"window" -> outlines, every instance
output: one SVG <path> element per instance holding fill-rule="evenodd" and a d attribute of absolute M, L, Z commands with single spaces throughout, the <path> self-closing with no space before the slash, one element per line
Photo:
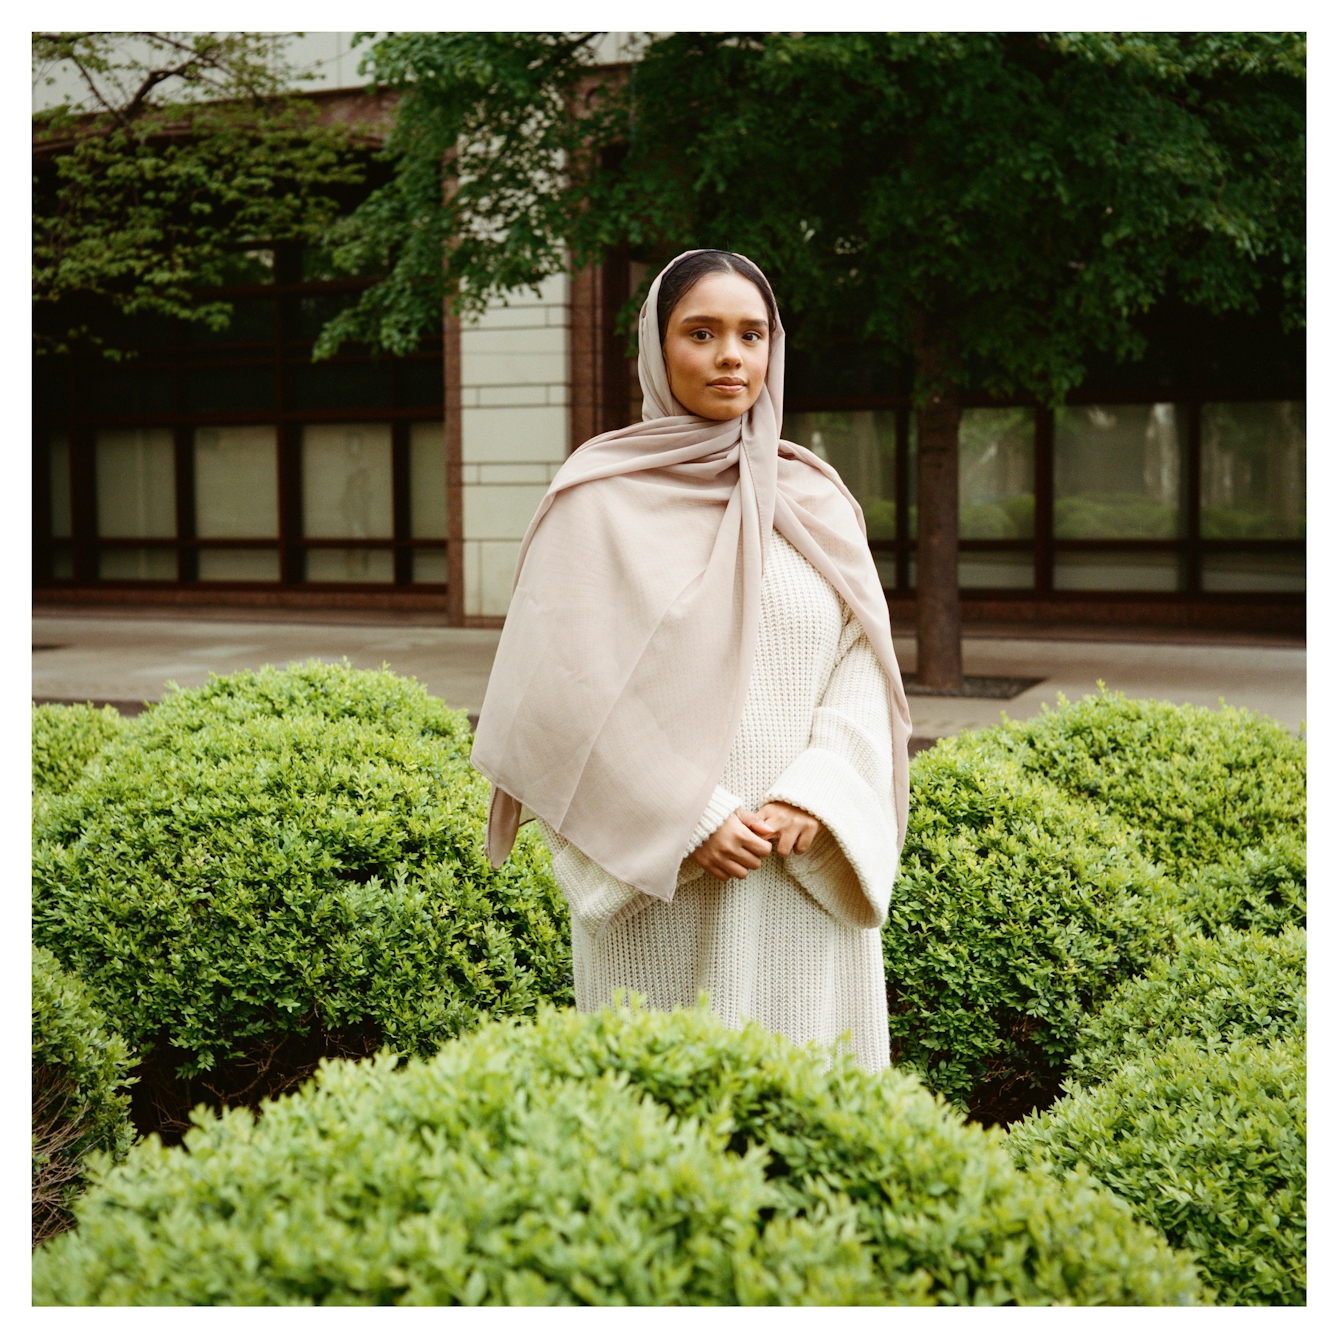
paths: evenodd
<path fill-rule="evenodd" d="M 1184 413 L 1173 403 L 1148 404 L 1064 406 L 1055 413 L 1054 532 L 1056 539 L 1171 539 L 1184 533 L 1182 473 L 1186 459 Z"/>
<path fill-rule="evenodd" d="M 447 579 L 447 562 L 444 544 L 447 536 L 446 483 L 444 424 L 438 421 L 412 423 L 410 430 L 410 528 L 414 541 L 437 541 L 433 547 L 414 546 L 411 578 L 416 583 L 445 583 Z"/>
<path fill-rule="evenodd" d="M 195 525 L 198 538 L 242 540 L 279 539 L 277 432 L 272 425 L 198 427 L 194 439 Z M 202 547 L 197 554 L 198 578 L 203 581 L 277 581 L 280 574 L 278 546 L 271 548 L 249 547 Z"/>
<path fill-rule="evenodd" d="M 820 458 L 831 464 L 862 506 L 870 539 L 895 539 L 895 413 L 883 411 L 844 411 L 786 414 L 782 436 L 812 450 Z"/>
<path fill-rule="evenodd" d="M 98 537 L 102 539 L 168 539 L 176 537 L 174 436 L 169 428 L 102 430 L 95 436 L 95 467 Z M 174 580 L 178 572 L 174 547 L 143 545 L 101 546 L 99 553 L 99 575 L 106 580 Z"/>
<path fill-rule="evenodd" d="M 302 494 L 304 534 L 308 539 L 386 540 L 386 547 L 321 544 L 307 547 L 306 578 L 313 582 L 393 582 L 394 575 L 393 555 L 389 544 L 394 536 L 391 427 L 387 424 L 322 424 L 304 426 L 302 441 Z"/>
<path fill-rule="evenodd" d="M 1202 409 L 1201 532 L 1204 539 L 1291 539 L 1305 537 L 1305 406 L 1302 402 L 1206 403 Z"/>

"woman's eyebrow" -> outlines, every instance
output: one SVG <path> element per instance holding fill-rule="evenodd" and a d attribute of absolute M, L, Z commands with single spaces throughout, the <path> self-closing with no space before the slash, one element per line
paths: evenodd
<path fill-rule="evenodd" d="M 698 315 L 686 315 L 680 318 L 680 324 L 723 324 L 728 323 L 728 318 L 713 314 L 702 314 Z M 768 328 L 768 321 L 763 318 L 755 318 L 743 317 L 739 323 L 759 328 Z"/>

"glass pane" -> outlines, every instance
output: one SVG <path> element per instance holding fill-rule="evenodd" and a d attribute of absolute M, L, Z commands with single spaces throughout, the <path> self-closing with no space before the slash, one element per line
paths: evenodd
<path fill-rule="evenodd" d="M 961 552 L 958 559 L 958 588 L 981 589 L 1031 589 L 1034 585 L 1034 561 L 1031 553 L 995 553 Z M 910 589 L 915 589 L 917 582 L 917 559 L 913 552 L 909 560 L 908 581 Z"/>
<path fill-rule="evenodd" d="M 71 488 L 69 440 L 65 432 L 52 433 L 49 440 L 50 460 L 51 531 L 53 538 L 70 538 L 72 534 Z"/>
<path fill-rule="evenodd" d="M 188 411 L 206 413 L 252 410 L 272 410 L 276 404 L 274 365 L 265 365 L 193 368 L 183 371 L 185 404 Z"/>
<path fill-rule="evenodd" d="M 196 534 L 208 538 L 261 538 L 278 536 L 278 496 L 277 429 L 269 424 L 197 428 L 194 443 Z"/>
<path fill-rule="evenodd" d="M 413 582 L 418 583 L 434 583 L 445 584 L 448 579 L 446 554 L 444 550 L 434 551 L 419 550 L 413 553 Z"/>
<path fill-rule="evenodd" d="M 98 534 L 105 537 L 172 537 L 176 535 L 174 444 L 173 432 L 169 428 L 101 430 L 95 439 Z"/>
<path fill-rule="evenodd" d="M 1267 592 L 1305 592 L 1305 556 L 1301 554 L 1266 554 L 1232 553 L 1228 554 L 1205 554 L 1202 560 L 1202 586 L 1206 592 L 1262 591 Z"/>
<path fill-rule="evenodd" d="M 958 583 L 960 588 L 993 588 L 1028 589 L 1034 586 L 1034 562 L 1032 554 L 961 552 L 958 558 Z"/>
<path fill-rule="evenodd" d="M 1032 538 L 1034 514 L 1033 467 L 1035 429 L 1033 409 L 1023 408 L 969 408 L 963 411 L 959 434 L 959 533 L 961 538 Z"/>
<path fill-rule="evenodd" d="M 120 369 L 95 373 L 89 379 L 89 409 L 92 414 L 125 415 L 145 415 L 168 414 L 173 412 L 173 381 L 171 372 L 157 371 L 153 372 Z"/>
<path fill-rule="evenodd" d="M 390 551 L 374 549 L 311 549 L 306 553 L 306 579 L 310 582 L 369 582 L 392 583 L 394 576 L 393 558 Z"/>
<path fill-rule="evenodd" d="M 884 551 L 876 551 L 873 555 L 881 584 L 885 590 L 894 590 L 896 583 L 896 562 L 894 553 Z"/>
<path fill-rule="evenodd" d="M 101 550 L 99 556 L 99 577 L 104 580 L 149 580 L 172 581 L 177 580 L 177 556 L 175 550 L 159 548 L 118 548 Z"/>
<path fill-rule="evenodd" d="M 198 554 L 198 580 L 206 581 L 278 581 L 280 577 L 279 551 L 267 549 L 201 549 Z"/>
<path fill-rule="evenodd" d="M 1179 559 L 1175 553 L 1057 553 L 1054 562 L 1054 589 L 1065 590 L 1175 591 L 1183 588 Z"/>
<path fill-rule="evenodd" d="M 302 458 L 304 534 L 312 538 L 389 538 L 393 536 L 392 452 L 390 424 L 323 424 L 304 427 Z"/>
<path fill-rule="evenodd" d="M 1206 538 L 1301 538 L 1305 532 L 1305 469 L 1306 435 L 1305 403 L 1295 402 L 1205 403 L 1202 414 L 1201 534 Z"/>
<path fill-rule="evenodd" d="M 869 538 L 895 538 L 895 415 L 889 411 L 841 411 L 790 414 L 785 415 L 783 434 L 786 438 L 806 447 L 834 466 L 863 509 Z"/>
<path fill-rule="evenodd" d="M 438 356 L 430 360 L 412 359 L 398 363 L 396 369 L 396 394 L 398 407 L 442 406 L 444 402 L 444 367 L 442 358 Z"/>
<path fill-rule="evenodd" d="M 72 580 L 74 575 L 72 550 L 69 545 L 63 544 L 53 545 L 51 574 L 54 580 Z"/>
<path fill-rule="evenodd" d="M 1183 533 L 1184 415 L 1172 404 L 1066 406 L 1055 413 L 1055 537 L 1060 538 L 1173 538 Z"/>
<path fill-rule="evenodd" d="M 445 450 L 444 445 L 444 425 L 440 421 L 412 423 L 410 431 L 410 475 L 411 533 L 414 538 L 445 539 L 447 534 Z"/>
<path fill-rule="evenodd" d="M 389 406 L 391 402 L 391 369 L 388 361 L 359 363 L 355 362 L 289 363 L 285 370 L 285 394 L 288 407 L 299 410 L 316 409 L 375 408 Z"/>

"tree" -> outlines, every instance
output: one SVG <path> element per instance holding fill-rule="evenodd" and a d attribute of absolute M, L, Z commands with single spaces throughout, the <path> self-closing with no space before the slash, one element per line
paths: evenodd
<path fill-rule="evenodd" d="M 445 298 L 460 312 L 624 244 L 657 261 L 691 245 L 742 250 L 766 269 L 809 340 L 837 331 L 885 341 L 914 360 L 919 437 L 918 669 L 923 682 L 948 687 L 961 681 L 957 554 L 957 438 L 963 392 L 1032 393 L 1053 406 L 1081 380 L 1093 349 L 1133 358 L 1143 351 L 1136 318 L 1168 296 L 1215 312 L 1256 309 L 1264 292 L 1280 294 L 1286 322 L 1303 321 L 1304 37 L 1294 34 L 674 34 L 646 37 L 628 76 L 595 77 L 593 34 L 390 34 L 372 48 L 367 65 L 375 80 L 404 92 L 399 122 L 389 144 L 397 176 L 336 229 L 348 262 L 379 258 L 391 275 L 327 328 L 319 353 L 357 336 L 402 352 L 432 326 Z"/>
<path fill-rule="evenodd" d="M 34 303 L 50 311 L 37 351 L 64 351 L 79 340 L 97 342 L 68 299 L 100 299 L 128 315 L 149 313 L 226 328 L 232 304 L 196 292 L 228 281 L 240 250 L 284 240 L 318 241 L 340 211 L 339 190 L 363 178 L 346 129 L 320 123 L 317 107 L 289 93 L 294 77 L 281 56 L 287 34 L 229 33 L 83 33 L 33 34 L 34 81 L 50 85 L 64 72 L 82 94 L 34 117 Z"/>

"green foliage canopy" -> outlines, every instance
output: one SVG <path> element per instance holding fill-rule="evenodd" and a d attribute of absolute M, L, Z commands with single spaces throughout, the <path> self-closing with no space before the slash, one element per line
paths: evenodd
<path fill-rule="evenodd" d="M 810 330 L 884 339 L 916 358 L 922 393 L 940 383 L 1059 396 L 1082 379 L 1084 352 L 1093 346 L 1131 355 L 1141 348 L 1134 318 L 1168 294 L 1216 311 L 1255 308 L 1265 288 L 1281 293 L 1288 320 L 1299 323 L 1303 306 L 1304 40 L 1300 34 L 674 33 L 644 36 L 631 68 L 596 76 L 594 33 L 393 33 L 376 42 L 365 65 L 373 80 L 404 95 L 389 149 L 398 175 L 339 227 L 345 260 L 387 264 L 391 276 L 327 328 L 318 353 L 357 337 L 402 352 L 435 322 L 446 295 L 463 311 L 623 244 L 654 261 L 690 246 L 722 246 L 747 253 L 770 273 L 788 310 Z"/>
<path fill-rule="evenodd" d="M 34 77 L 51 81 L 54 68 L 75 73 L 86 95 L 34 116 L 33 299 L 40 309 L 38 351 L 62 352 L 81 342 L 103 342 L 77 310 L 55 308 L 70 298 L 101 299 L 127 315 L 150 314 L 226 329 L 233 311 L 230 302 L 196 291 L 236 281 L 241 252 L 283 240 L 318 241 L 339 212 L 339 189 L 363 179 L 353 140 L 343 127 L 323 122 L 316 104 L 288 93 L 294 77 L 281 56 L 285 33 L 33 33 Z M 118 357 L 122 350 L 103 343 L 105 354 Z"/>

